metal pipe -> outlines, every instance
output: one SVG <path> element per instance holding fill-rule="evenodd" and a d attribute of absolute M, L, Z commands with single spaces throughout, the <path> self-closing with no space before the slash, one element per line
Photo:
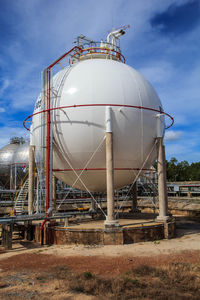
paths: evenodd
<path fill-rule="evenodd" d="M 17 166 L 15 163 L 15 173 L 14 184 L 14 188 L 16 191 L 17 187 Z"/>
<path fill-rule="evenodd" d="M 50 88 L 51 88 L 50 83 L 51 78 L 50 75 L 50 71 L 48 67 L 46 71 L 47 73 L 47 116 L 46 141 L 46 206 L 45 210 L 47 214 L 47 212 L 49 208 L 50 196 L 50 135 L 51 119 L 50 108 L 51 110 L 50 101 L 51 101 Z"/>
<path fill-rule="evenodd" d="M 44 228 L 44 226 L 47 221 L 47 219 L 46 219 L 44 220 L 43 221 L 41 225 L 40 228 L 41 232 Z"/>
<path fill-rule="evenodd" d="M 52 179 L 52 199 L 53 205 L 52 205 L 54 210 L 56 210 L 56 191 L 57 183 L 57 179 L 53 174 Z"/>
<path fill-rule="evenodd" d="M 58 172 L 75 171 L 98 171 L 96 170 L 100 171 L 104 171 L 107 169 L 105 168 L 73 168 L 75 169 L 70 168 L 68 169 L 53 169 L 53 172 Z M 139 168 L 114 168 L 114 170 L 118 171 L 122 171 L 122 170 L 126 171 L 130 171 L 134 170 L 141 171 L 139 170 L 146 171 L 155 172 L 155 170 L 146 168 L 141 168 L 143 169 Z"/>
<path fill-rule="evenodd" d="M 82 49 L 80 47 L 76 46 L 74 47 L 70 50 L 64 54 L 50 65 L 49 64 L 48 69 L 51 69 L 52 68 L 59 62 L 68 55 L 75 50 L 77 50 L 77 52 L 82 52 Z"/>
<path fill-rule="evenodd" d="M 51 114 L 52 110 L 51 105 L 51 69 L 65 57 L 70 53 L 76 49 L 81 52 L 82 51 L 80 47 L 75 46 L 75 47 L 71 49 L 71 50 L 64 54 L 50 65 L 50 66 L 47 67 L 45 71 L 47 76 L 47 83 L 46 87 L 47 91 L 47 96 L 46 107 L 45 111 L 47 114 L 47 120 L 46 125 L 47 123 L 46 134 L 46 184 L 45 205 L 46 203 L 45 211 L 47 216 L 50 214 L 51 210 L 50 204 L 52 203 L 52 190 L 51 186 L 52 182 L 52 139 L 51 134 L 52 136 L 51 125 Z"/>

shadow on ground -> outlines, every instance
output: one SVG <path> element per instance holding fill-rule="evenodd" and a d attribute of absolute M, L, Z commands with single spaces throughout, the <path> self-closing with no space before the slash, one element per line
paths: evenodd
<path fill-rule="evenodd" d="M 192 219 L 184 217 L 177 217 L 176 220 L 176 229 L 177 227 L 176 233 L 176 237 L 181 237 L 187 235 L 197 234 L 199 233 L 200 235 L 200 220 L 196 219 Z"/>

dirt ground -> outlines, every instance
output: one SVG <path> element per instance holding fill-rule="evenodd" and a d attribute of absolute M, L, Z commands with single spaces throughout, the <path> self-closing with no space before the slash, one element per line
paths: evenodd
<path fill-rule="evenodd" d="M 189 222 L 185 221 L 178 224 L 177 237 L 171 240 L 166 240 L 125 245 L 111 246 L 99 246 L 95 245 L 91 246 L 72 245 L 58 246 L 41 246 L 32 242 L 20 241 L 16 241 L 12 250 L 8 251 L 0 250 L 0 299 L 78 299 L 76 300 L 100 299 L 199 299 L 200 292 L 200 224 L 195 222 Z"/>

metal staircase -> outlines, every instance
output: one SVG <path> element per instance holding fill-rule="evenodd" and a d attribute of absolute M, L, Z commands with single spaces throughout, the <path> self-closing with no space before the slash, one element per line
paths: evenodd
<path fill-rule="evenodd" d="M 151 177 L 144 174 L 143 177 L 145 180 L 146 178 L 146 182 L 143 183 L 143 187 L 145 191 L 146 192 L 152 196 L 157 196 L 158 194 L 158 186 L 156 182 L 155 184 L 155 179 L 154 181 Z"/>
<path fill-rule="evenodd" d="M 27 178 L 22 186 L 22 187 L 19 192 L 15 201 L 14 210 L 16 215 L 20 215 L 24 213 L 25 213 L 25 208 L 24 210 L 26 199 L 27 201 L 28 190 L 29 182 L 29 178 Z"/>

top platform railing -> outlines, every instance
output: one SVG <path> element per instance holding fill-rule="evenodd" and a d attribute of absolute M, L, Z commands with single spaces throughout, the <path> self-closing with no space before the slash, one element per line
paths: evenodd
<path fill-rule="evenodd" d="M 69 60 L 69 64 L 72 64 L 78 61 L 86 59 L 99 58 L 116 60 L 125 63 L 125 58 L 123 54 L 121 52 L 120 47 L 106 42 L 92 42 L 82 45 L 83 46 L 78 46 L 80 50 L 74 54 L 73 54 Z"/>

